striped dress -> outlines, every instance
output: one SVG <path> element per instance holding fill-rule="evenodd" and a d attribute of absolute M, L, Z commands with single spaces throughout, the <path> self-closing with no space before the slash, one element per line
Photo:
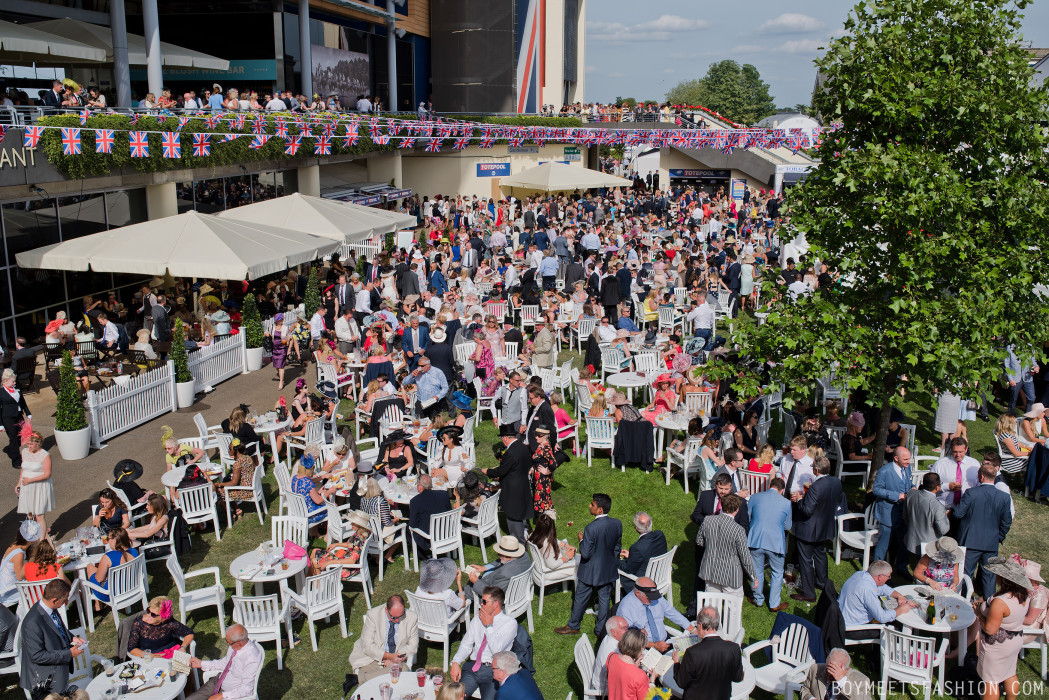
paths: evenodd
<path fill-rule="evenodd" d="M 1001 467 L 1001 471 L 1007 473 L 1016 473 L 1024 469 L 1028 461 L 1028 457 L 1013 457 L 1006 445 L 1010 442 L 1014 448 L 1019 452 L 1020 446 L 1019 441 L 1016 435 L 1009 433 L 1003 433 L 996 436 L 1002 461 Z"/>

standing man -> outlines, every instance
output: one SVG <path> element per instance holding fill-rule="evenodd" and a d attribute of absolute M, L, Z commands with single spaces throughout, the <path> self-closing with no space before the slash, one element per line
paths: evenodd
<path fill-rule="evenodd" d="M 602 493 L 594 493 L 588 510 L 594 519 L 578 536 L 580 541 L 579 558 L 571 617 L 566 626 L 553 630 L 560 635 L 579 634 L 583 615 L 594 592 L 597 597 L 597 616 L 594 635 L 601 633 L 609 616 L 612 586 L 618 577 L 617 563 L 621 549 L 622 533 L 622 522 L 608 516 L 612 504 L 611 497 Z"/>
<path fill-rule="evenodd" d="M 430 360 L 423 355 L 419 361 L 416 369 L 403 381 L 403 385 L 415 384 L 417 388 L 417 412 L 422 413 L 432 420 L 440 410 L 449 389 L 448 383 L 444 373 L 438 370 L 433 370 Z"/>
<path fill-rule="evenodd" d="M 508 383 L 504 386 L 500 386 L 496 393 L 494 402 L 499 413 L 497 418 L 492 418 L 498 427 L 511 426 L 515 434 L 521 429 L 524 419 L 527 414 L 528 394 L 524 387 L 521 375 L 515 370 L 508 375 Z"/>
<path fill-rule="evenodd" d="M 349 660 L 351 668 L 357 669 L 358 680 L 362 683 L 389 672 L 388 667 L 395 663 L 405 663 L 408 658 L 415 655 L 418 649 L 418 621 L 416 613 L 405 608 L 403 598 L 398 595 L 391 595 L 385 605 L 372 608 L 365 615 L 361 635 L 354 644 Z"/>
<path fill-rule="evenodd" d="M 981 465 L 978 472 L 979 485 L 967 491 L 954 511 L 959 521 L 959 544 L 967 549 L 964 568 L 965 574 L 975 581 L 975 571 L 978 563 L 981 569 L 983 595 L 988 601 L 995 593 L 995 574 L 988 571 L 986 565 L 990 558 L 998 555 L 999 546 L 1004 540 L 1012 524 L 1011 500 L 1008 495 L 995 487 L 994 482 L 996 475 L 995 469 L 989 465 Z"/>
<path fill-rule="evenodd" d="M 30 694 L 36 685 L 51 677 L 51 687 L 54 692 L 64 693 L 67 687 L 73 659 L 83 653 L 86 640 L 73 636 L 63 622 L 59 610 L 69 602 L 70 584 L 62 579 L 52 579 L 45 587 L 39 601 L 26 612 L 21 623 L 21 658 L 20 687 Z M 34 525 L 35 521 L 24 521 Z"/>
<path fill-rule="evenodd" d="M 474 691 L 480 690 L 481 700 L 495 700 L 497 693 L 492 665 L 494 654 L 510 650 L 517 635 L 518 623 L 503 612 L 504 590 L 494 587 L 484 589 L 476 615 L 471 619 L 449 670 L 449 676 L 453 681 L 462 683 L 465 687 L 465 696 L 470 697 Z"/>
<path fill-rule="evenodd" d="M 697 631 L 700 641 L 691 647 L 681 656 L 675 651 L 673 655 L 674 664 L 672 672 L 663 676 L 663 684 L 668 686 L 685 700 L 729 700 L 732 695 L 732 683 L 742 681 L 744 677 L 741 648 L 738 644 L 721 638 L 718 634 L 721 622 L 718 611 L 707 606 L 701 610 L 697 619 Z"/>
<path fill-rule="evenodd" d="M 531 454 L 516 430 L 508 425 L 501 425 L 500 430 L 500 438 L 505 448 L 498 467 L 491 469 L 481 469 L 485 475 L 500 480 L 500 508 L 506 517 L 508 533 L 525 544 L 524 522 L 534 517 L 534 507 L 529 475 L 532 463 Z"/>
<path fill-rule="evenodd" d="M 793 499 L 794 494 L 802 492 L 801 477 L 813 475 L 813 459 L 807 455 L 808 444 L 806 438 L 802 435 L 797 435 L 789 442 L 789 454 L 782 458 L 777 474 L 784 479 L 786 493 Z"/>
<path fill-rule="evenodd" d="M 1039 368 L 1032 357 L 1028 356 L 1022 360 L 1018 358 L 1013 345 L 1008 345 L 1007 350 L 1007 355 L 1004 361 L 1004 374 L 1010 388 L 1010 398 L 1007 411 L 1014 412 L 1020 391 L 1023 391 L 1029 405 L 1035 401 L 1035 391 L 1033 375 L 1038 373 Z"/>
<path fill-rule="evenodd" d="M 429 344 L 429 329 L 425 326 L 420 327 L 419 316 L 413 313 L 409 319 L 409 327 L 404 330 L 403 337 L 403 348 L 410 368 L 414 369 L 418 366 L 420 357 L 425 354 Z"/>
<path fill-rule="evenodd" d="M 536 429 L 542 426 L 552 430 L 556 428 L 556 419 L 551 404 L 542 388 L 533 385 L 528 388 L 528 396 L 529 402 L 532 407 L 527 423 L 521 430 L 522 434 L 526 436 L 528 448 L 533 451 L 538 447 L 536 440 Z"/>
<path fill-rule="evenodd" d="M 742 270 L 741 266 L 737 260 L 737 255 L 734 249 L 729 249 L 727 256 L 727 265 L 723 280 L 730 290 L 730 308 L 734 319 L 738 314 L 738 309 L 740 301 L 741 279 Z"/>
<path fill-rule="evenodd" d="M 828 574 L 826 542 L 835 535 L 837 514 L 847 511 L 846 497 L 840 480 L 829 475 L 830 463 L 826 457 L 819 457 L 814 462 L 812 468 L 815 479 L 804 494 L 793 493 L 790 499 L 796 503 L 792 531 L 795 537 L 797 559 L 801 582 L 799 592 L 790 596 L 795 600 L 813 603 L 816 599 L 816 590 L 825 587 Z"/>
<path fill-rule="evenodd" d="M 166 297 L 162 292 L 157 295 L 157 303 L 153 305 L 151 309 L 152 327 L 151 335 L 153 339 L 159 342 L 171 342 L 171 324 L 166 306 Z"/>
<path fill-rule="evenodd" d="M 734 520 L 743 505 L 743 499 L 735 494 L 729 494 L 721 498 L 722 511 L 705 519 L 697 538 L 697 544 L 705 548 L 699 574 L 706 584 L 706 590 L 743 598 L 744 572 L 753 582 L 757 580 L 747 542 L 748 532 Z"/>
<path fill-rule="evenodd" d="M 369 277 L 368 280 L 357 293 L 354 308 L 356 320 L 359 326 L 363 326 L 365 318 L 372 314 L 372 292 L 374 284 Z"/>
<path fill-rule="evenodd" d="M 883 466 L 878 470 L 873 487 L 873 494 L 875 498 L 875 516 L 879 524 L 879 536 L 874 553 L 874 559 L 890 561 L 887 555 L 891 543 L 896 548 L 895 565 L 896 571 L 902 575 L 907 575 L 908 559 L 905 543 L 906 523 L 904 515 L 906 497 L 913 487 L 910 468 L 911 454 L 906 447 L 901 446 L 896 448 L 893 454 L 893 461 Z"/>
<path fill-rule="evenodd" d="M 556 361 L 556 350 L 553 336 L 547 325 L 545 317 L 541 315 L 535 319 L 536 332 L 533 341 L 533 351 L 532 360 L 536 367 L 540 369 L 544 369 L 552 367 Z"/>
<path fill-rule="evenodd" d="M 722 499 L 731 493 L 732 486 L 730 477 L 726 474 L 719 474 L 713 480 L 713 485 L 711 489 L 701 492 L 691 518 L 698 527 L 695 549 L 695 593 L 705 590 L 705 582 L 699 573 L 701 564 L 704 558 L 705 547 L 698 541 L 705 519 L 722 511 Z M 740 508 L 734 518 L 745 530 L 749 530 L 749 519 L 747 510 Z M 686 610 L 686 616 L 691 618 L 696 614 L 694 593 Z"/>
<path fill-rule="evenodd" d="M 792 529 L 792 509 L 790 500 L 784 497 L 785 483 L 780 477 L 771 479 L 768 489 L 752 495 L 747 504 L 750 526 L 747 541 L 755 573 L 753 592 L 753 603 L 762 608 L 765 599 L 763 591 L 765 562 L 768 562 L 772 574 L 769 598 L 770 611 L 776 612 L 786 609 L 788 604 L 781 601 L 786 543 L 786 532 Z"/>
<path fill-rule="evenodd" d="M 340 315 L 345 308 L 353 306 L 355 301 L 355 291 L 352 285 L 348 284 L 345 273 L 338 276 L 338 282 L 334 291 L 336 300 L 338 305 L 337 309 Z"/>
<path fill-rule="evenodd" d="M 949 533 L 950 525 L 945 508 L 937 497 L 941 487 L 941 481 L 939 475 L 931 471 L 924 474 L 920 488 L 909 491 L 904 503 L 905 546 L 915 564 L 923 554 L 924 545 Z"/>
<path fill-rule="evenodd" d="M 354 348 L 360 339 L 360 332 L 357 324 L 353 317 L 354 311 L 354 305 L 347 305 L 340 307 L 340 315 L 336 320 L 334 324 L 334 329 L 337 340 L 338 348 L 339 352 L 345 355 L 353 351 Z M 350 292 L 351 298 L 353 294 L 351 287 Z"/>
<path fill-rule="evenodd" d="M 930 469 L 939 475 L 942 484 L 946 484 L 937 495 L 950 514 L 958 517 L 952 511 L 959 505 L 965 492 L 972 487 L 978 485 L 978 472 L 980 465 L 976 460 L 968 455 L 968 445 L 966 439 L 959 436 L 951 439 L 948 445 L 949 453 L 936 461 Z"/>

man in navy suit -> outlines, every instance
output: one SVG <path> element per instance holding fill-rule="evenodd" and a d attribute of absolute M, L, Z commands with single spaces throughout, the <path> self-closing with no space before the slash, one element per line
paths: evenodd
<path fill-rule="evenodd" d="M 873 487 L 873 494 L 875 498 L 874 514 L 879 526 L 879 537 L 874 552 L 874 560 L 890 561 L 887 554 L 891 541 L 896 548 L 895 567 L 897 572 L 907 576 L 908 556 L 905 544 L 906 525 L 905 516 L 905 501 L 908 492 L 915 487 L 912 482 L 910 464 L 912 456 L 906 447 L 900 446 L 893 452 L 893 461 L 881 467 L 877 473 Z"/>
<path fill-rule="evenodd" d="M 571 617 L 567 625 L 553 630 L 559 634 L 578 634 L 584 612 L 590 601 L 592 593 L 597 593 L 597 616 L 594 635 L 601 637 L 605 629 L 605 624 L 609 616 L 612 585 L 619 575 L 618 560 L 621 551 L 622 533 L 622 522 L 608 516 L 611 506 L 611 497 L 606 494 L 594 493 L 588 512 L 595 518 L 579 535 L 580 544 L 579 549 L 580 561 L 578 566 Z"/>
<path fill-rule="evenodd" d="M 409 327 L 405 328 L 403 334 L 403 347 L 410 369 L 414 370 L 418 366 L 419 356 L 424 354 L 429 345 L 429 332 L 428 327 L 424 325 L 420 325 L 418 314 L 411 314 L 409 322 Z"/>
<path fill-rule="evenodd" d="M 68 603 L 70 586 L 66 581 L 54 579 L 47 584 L 39 601 L 30 607 L 22 619 L 20 687 L 28 692 L 33 690 L 35 685 L 44 681 L 50 676 L 52 690 L 63 694 L 67 687 L 73 659 L 86 651 L 82 647 L 86 641 L 71 634 L 61 617 L 59 609 Z"/>
<path fill-rule="evenodd" d="M 989 599 L 995 594 L 995 574 L 986 571 L 986 563 L 990 557 L 997 556 L 1000 544 L 1005 538 L 1012 524 L 1011 500 L 1008 494 L 995 487 L 994 482 L 996 475 L 994 467 L 984 463 L 979 470 L 979 485 L 966 491 L 954 512 L 960 523 L 959 544 L 966 547 L 965 573 L 975 581 L 976 563 L 980 563 L 984 599 Z"/>
<path fill-rule="evenodd" d="M 826 457 L 820 457 L 813 461 L 812 469 L 815 479 L 804 493 L 800 492 L 792 494 L 792 499 L 795 503 L 792 531 L 796 540 L 796 552 L 801 581 L 799 592 L 790 596 L 796 600 L 806 602 L 816 601 L 815 591 L 824 587 L 827 581 L 828 567 L 825 543 L 836 534 L 836 516 L 847 511 L 846 497 L 840 480 L 829 475 L 830 463 Z"/>
<path fill-rule="evenodd" d="M 430 529 L 430 517 L 453 510 L 448 490 L 433 490 L 431 477 L 427 475 L 420 475 L 417 481 L 418 494 L 409 501 L 409 521 L 411 529 L 429 533 Z M 413 532 L 413 536 L 419 548 L 427 552 L 430 550 L 430 541 L 418 534 Z"/>
<path fill-rule="evenodd" d="M 652 529 L 653 525 L 651 516 L 644 512 L 638 512 L 634 517 L 633 521 L 634 527 L 639 536 L 638 540 L 628 549 L 620 551 L 620 558 L 626 559 L 619 566 L 620 572 L 630 574 L 634 579 L 622 575 L 620 579 L 624 594 L 631 591 L 637 578 L 643 576 L 647 568 L 648 561 L 652 558 L 666 554 L 668 550 L 665 534 L 661 531 Z"/>
<path fill-rule="evenodd" d="M 754 604 L 759 607 L 764 605 L 764 567 L 767 560 L 772 573 L 769 600 L 770 611 L 776 612 L 786 609 L 787 603 L 781 601 L 781 595 L 786 547 L 786 532 L 792 528 L 792 513 L 791 502 L 783 496 L 785 481 L 778 477 L 771 479 L 767 490 L 752 494 L 747 505 L 751 525 L 747 539 L 756 575 L 753 588 Z"/>

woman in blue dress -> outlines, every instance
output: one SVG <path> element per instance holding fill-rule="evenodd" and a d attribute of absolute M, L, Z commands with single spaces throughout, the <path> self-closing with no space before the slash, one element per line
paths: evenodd
<path fill-rule="evenodd" d="M 108 590 L 108 574 L 112 568 L 129 562 L 138 556 L 138 550 L 131 546 L 131 540 L 126 530 L 120 526 L 108 532 L 107 550 L 98 565 L 87 565 L 88 581 L 103 590 Z M 109 602 L 109 597 L 92 589 L 93 595 L 96 599 L 95 610 L 101 610 L 100 602 Z"/>

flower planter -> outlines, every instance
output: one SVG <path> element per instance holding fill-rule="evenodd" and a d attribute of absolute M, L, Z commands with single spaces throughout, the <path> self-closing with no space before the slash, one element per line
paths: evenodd
<path fill-rule="evenodd" d="M 196 393 L 195 388 L 195 381 L 180 383 L 176 383 L 176 392 L 179 409 L 191 407 L 194 403 Z"/>
<path fill-rule="evenodd" d="M 259 347 L 260 348 L 249 348 L 245 350 L 247 370 L 250 372 L 261 369 L 263 360 L 263 348 Z"/>
<path fill-rule="evenodd" d="M 90 426 L 83 429 L 74 431 L 63 431 L 55 430 L 54 434 L 57 446 L 64 461 L 75 461 L 87 457 L 90 451 L 91 437 L 91 430 Z"/>

